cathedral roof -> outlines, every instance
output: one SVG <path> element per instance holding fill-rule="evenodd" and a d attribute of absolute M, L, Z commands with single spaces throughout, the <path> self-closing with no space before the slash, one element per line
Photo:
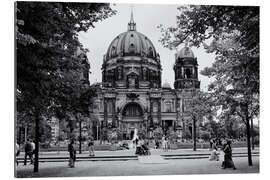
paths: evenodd
<path fill-rule="evenodd" d="M 105 58 L 105 62 L 113 58 L 118 57 L 132 56 L 147 57 L 156 60 L 160 56 L 157 54 L 154 46 L 150 39 L 143 34 L 137 31 L 136 28 L 136 24 L 134 21 L 133 17 L 133 13 L 131 13 L 131 18 L 129 24 L 128 22 L 128 27 L 127 31 L 122 33 L 115 37 L 108 48 Z"/>
<path fill-rule="evenodd" d="M 178 51 L 176 55 L 176 59 L 181 58 L 195 58 L 194 54 L 190 47 L 188 47 L 187 43 L 184 48 L 183 48 L 179 51 Z"/>

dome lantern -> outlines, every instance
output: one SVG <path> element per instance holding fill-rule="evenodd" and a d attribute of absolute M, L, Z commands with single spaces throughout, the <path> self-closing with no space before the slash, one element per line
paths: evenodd
<path fill-rule="evenodd" d="M 131 15 L 130 22 L 128 24 L 128 31 L 136 31 L 136 24 L 133 17 L 133 11 L 131 11 Z"/>

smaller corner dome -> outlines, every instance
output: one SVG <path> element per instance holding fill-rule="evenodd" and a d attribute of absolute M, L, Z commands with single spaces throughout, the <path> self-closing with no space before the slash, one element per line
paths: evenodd
<path fill-rule="evenodd" d="M 187 46 L 181 49 L 181 50 L 177 52 L 176 56 L 177 60 L 179 58 L 195 58 L 194 54 L 190 47 L 187 47 Z"/>
<path fill-rule="evenodd" d="M 163 83 L 162 88 L 167 89 L 171 89 L 171 87 L 169 83 L 170 82 L 165 81 L 167 82 Z"/>

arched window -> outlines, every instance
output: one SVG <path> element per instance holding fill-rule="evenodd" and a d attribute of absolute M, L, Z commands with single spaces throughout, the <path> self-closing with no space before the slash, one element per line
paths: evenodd
<path fill-rule="evenodd" d="M 113 112 L 113 106 L 112 102 L 108 102 L 108 114 L 112 114 Z"/>
<path fill-rule="evenodd" d="M 154 113 L 158 112 L 158 103 L 157 102 L 153 102 L 153 111 Z"/>
<path fill-rule="evenodd" d="M 155 56 L 154 55 L 152 47 L 149 47 L 149 56 L 151 57 Z"/>
<path fill-rule="evenodd" d="M 111 52 L 111 55 L 114 56 L 116 55 L 116 49 L 113 45 Z"/>
<path fill-rule="evenodd" d="M 127 105 L 126 105 L 123 111 L 123 115 L 129 117 L 135 117 L 142 116 L 143 114 L 142 110 L 139 104 L 135 103 L 131 103 Z"/>
<path fill-rule="evenodd" d="M 192 77 L 192 73 L 190 69 L 191 68 L 186 68 L 185 71 L 185 78 L 191 78 Z"/>
<path fill-rule="evenodd" d="M 165 103 L 165 112 L 172 112 L 172 101 L 170 100 L 166 100 Z"/>
<path fill-rule="evenodd" d="M 129 47 L 129 52 L 131 53 L 135 53 L 135 47 L 133 43 L 131 43 Z"/>

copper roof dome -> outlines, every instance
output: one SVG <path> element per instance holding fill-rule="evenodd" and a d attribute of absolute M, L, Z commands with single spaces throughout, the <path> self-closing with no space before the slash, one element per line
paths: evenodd
<path fill-rule="evenodd" d="M 160 57 L 159 56 L 156 52 L 155 48 L 153 44 L 150 39 L 143 34 L 137 31 L 136 28 L 136 24 L 134 21 L 133 17 L 133 13 L 131 13 L 131 18 L 129 23 L 128 24 L 128 29 L 127 31 L 120 34 L 116 37 L 113 40 L 110 44 L 108 48 L 107 52 L 105 56 L 105 61 L 108 61 L 116 57 L 134 56 L 143 57 L 147 57 L 155 60 Z"/>

